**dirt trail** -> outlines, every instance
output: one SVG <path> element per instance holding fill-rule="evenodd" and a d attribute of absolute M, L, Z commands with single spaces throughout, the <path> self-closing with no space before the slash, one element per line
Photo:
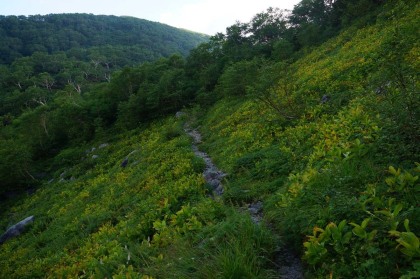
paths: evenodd
<path fill-rule="evenodd" d="M 214 195 L 219 196 L 223 195 L 224 189 L 221 182 L 227 174 L 220 170 L 212 161 L 208 154 L 199 150 L 198 146 L 202 141 L 201 135 L 197 129 L 192 129 L 187 121 L 184 126 L 184 130 L 193 140 L 192 148 L 196 156 L 202 158 L 205 162 L 206 166 L 203 175 L 206 182 L 212 187 Z M 279 278 L 290 279 L 303 279 L 303 269 L 299 257 L 286 247 L 278 247 L 275 258 L 275 264 Z M 246 209 L 249 213 L 253 222 L 257 224 L 260 224 L 263 218 L 263 202 L 259 201 L 247 205 Z"/>

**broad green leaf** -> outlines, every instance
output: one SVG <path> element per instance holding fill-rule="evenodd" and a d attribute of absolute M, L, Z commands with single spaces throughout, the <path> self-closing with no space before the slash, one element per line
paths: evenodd
<path fill-rule="evenodd" d="M 392 166 L 389 167 L 389 172 L 394 175 L 397 176 L 401 173 L 401 170 L 399 169 L 397 170 Z"/>
<path fill-rule="evenodd" d="M 366 228 L 368 224 L 371 219 L 369 218 L 365 218 L 367 219 L 364 219 L 361 225 L 362 228 Z"/>
<path fill-rule="evenodd" d="M 399 212 L 402 210 L 403 206 L 400 202 L 399 204 L 396 205 L 392 214 L 394 218 L 395 217 L 398 216 Z"/>
<path fill-rule="evenodd" d="M 346 220 L 343 220 L 339 223 L 338 228 L 341 232 L 342 231 L 347 223 Z"/>
<path fill-rule="evenodd" d="M 389 177 L 385 179 L 385 181 L 388 186 L 392 186 L 395 185 L 395 181 L 396 181 L 394 177 Z"/>
<path fill-rule="evenodd" d="M 410 232 L 402 232 L 401 235 L 400 239 L 397 240 L 398 242 L 406 247 L 411 247 L 414 249 L 418 249 L 419 247 L 419 240 L 417 236 L 414 233 Z"/>
<path fill-rule="evenodd" d="M 354 223 L 349 223 L 354 226 L 355 226 L 352 231 L 353 231 L 353 233 L 357 236 L 361 238 L 366 238 L 366 232 L 364 228 L 359 225 Z"/>
<path fill-rule="evenodd" d="M 378 210 L 380 211 L 375 211 L 375 213 L 384 215 L 388 217 L 390 217 L 393 215 L 387 210 Z"/>
<path fill-rule="evenodd" d="M 404 226 L 407 232 L 410 232 L 409 225 L 409 219 L 405 219 L 404 222 Z"/>

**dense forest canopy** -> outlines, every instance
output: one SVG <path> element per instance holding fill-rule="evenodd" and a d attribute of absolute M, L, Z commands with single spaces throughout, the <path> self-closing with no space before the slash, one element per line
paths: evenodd
<path fill-rule="evenodd" d="M 17 278 L 29 277 L 33 274 L 57 276 L 111 276 L 201 278 L 212 276 L 230 278 L 268 278 L 278 269 L 278 236 L 304 258 L 307 278 L 417 278 L 420 272 L 417 261 L 420 256 L 418 235 L 420 220 L 418 204 L 420 160 L 420 121 L 418 12 L 420 8 L 417 1 L 348 0 L 303 0 L 290 11 L 271 8 L 257 14 L 248 22 L 238 22 L 210 38 L 159 24 L 131 18 L 75 14 L 0 18 L 0 120 L 0 192 L 5 198 L 16 192 L 24 195 L 15 206 L 13 199 L 0 206 L 3 227 L 25 214 L 38 213 L 42 218 L 32 230 L 32 243 L 11 240 L 0 255 L 0 267 Z M 219 165 L 229 173 L 224 182 L 228 185 L 220 203 L 208 199 L 202 176 L 203 162 L 195 158 L 183 129 L 183 120 L 202 127 L 204 147 Z M 267 229 L 231 212 L 231 206 L 243 208 L 256 201 L 262 201 Z M 136 160 L 126 168 L 120 166 L 121 158 L 132 156 Z M 190 119 L 172 117 L 179 110 L 187 111 Z M 33 196 L 25 197 L 25 189 L 39 189 Z M 64 225 L 66 233 L 50 242 Z M 14 271 L 14 261 L 22 265 Z M 215 245 L 214 239 L 227 245 Z M 55 253 L 64 250 L 64 258 Z M 31 261 L 34 252 L 38 261 Z"/>
<path fill-rule="evenodd" d="M 9 64 L 18 58 L 32 55 L 35 52 L 45 52 L 50 54 L 60 51 L 70 51 L 70 55 L 82 60 L 87 58 L 86 53 L 82 50 L 96 47 L 96 51 L 105 56 L 114 55 L 132 59 L 127 65 L 132 65 L 144 61 L 148 61 L 175 53 L 186 55 L 188 51 L 207 39 L 206 35 L 179 29 L 160 23 L 129 17 L 122 17 L 85 14 L 52 14 L 48 15 L 20 16 L 0 16 L 0 64 Z M 143 52 L 145 57 L 140 59 L 137 54 Z M 126 48 L 126 53 L 121 54 L 121 47 Z M 110 46 L 118 48 L 113 50 Z M 132 56 L 126 57 L 131 52 Z"/>
<path fill-rule="evenodd" d="M 94 135 L 95 125 L 106 126 L 115 122 L 119 104 L 131 95 L 125 92 L 124 76 L 134 70 L 127 68 L 117 75 L 113 73 L 126 67 L 157 60 L 174 55 L 179 59 L 200 43 L 208 40 L 208 36 L 179 29 L 163 24 L 129 17 L 99 16 L 88 14 L 52 14 L 43 16 L 0 16 L 0 111 L 3 127 L 1 140 L 15 140 L 18 146 L 4 146 L 2 158 L 20 158 L 26 162 L 32 162 L 55 153 L 66 145 L 71 139 L 79 142 L 92 139 Z M 17 160 L 19 169 L 3 160 L 2 189 L 8 188 L 12 184 L 17 185 L 23 182 L 19 177 L 32 180 L 29 168 L 37 164 L 25 163 L 25 170 L 21 170 L 21 161 Z M 146 63 L 142 67 L 149 70 L 148 74 L 153 74 L 155 78 L 147 77 L 154 84 L 166 68 Z M 148 111 L 153 115 L 157 115 L 151 109 L 158 105 L 149 102 Z M 42 134 L 37 127 L 38 117 L 42 118 Z M 138 88 L 138 81 L 131 80 L 136 83 L 129 85 Z M 180 75 L 175 73 L 172 78 L 173 82 Z M 19 150 L 25 150 L 30 153 L 21 154 Z M 111 85 L 113 75 L 117 78 Z M 150 94 L 149 98 L 158 100 Z"/>

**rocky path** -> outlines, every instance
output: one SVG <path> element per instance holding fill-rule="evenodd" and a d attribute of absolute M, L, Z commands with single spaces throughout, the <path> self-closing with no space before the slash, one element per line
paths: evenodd
<path fill-rule="evenodd" d="M 293 279 L 304 279 L 302 265 L 300 259 L 292 250 L 287 247 L 277 246 L 275 254 L 274 263 L 276 267 L 278 278 Z M 246 209 L 249 213 L 253 222 L 259 225 L 263 219 L 263 203 L 260 201 L 258 201 L 247 205 L 244 209 Z"/>
<path fill-rule="evenodd" d="M 184 126 L 184 130 L 193 140 L 192 148 L 196 156 L 202 158 L 204 161 L 206 166 L 203 175 L 206 182 L 212 187 L 214 195 L 221 196 L 224 190 L 223 186 L 221 182 L 227 174 L 220 170 L 212 161 L 208 154 L 199 150 L 198 146 L 202 141 L 201 135 L 197 129 L 192 129 L 187 121 Z M 291 279 L 303 279 L 303 269 L 299 257 L 286 247 L 278 247 L 276 252 L 275 263 L 277 270 L 278 278 Z M 254 203 L 248 204 L 245 208 L 249 213 L 253 222 L 257 224 L 260 224 L 263 218 L 263 203 L 259 201 Z"/>
<path fill-rule="evenodd" d="M 195 129 L 191 129 L 187 123 L 184 128 L 185 131 L 193 140 L 192 148 L 196 156 L 202 158 L 206 165 L 203 175 L 205 180 L 212 188 L 215 195 L 219 196 L 223 194 L 223 186 L 221 182 L 226 175 L 225 173 L 218 169 L 216 165 L 212 161 L 208 154 L 199 150 L 197 144 L 201 143 L 201 134 Z"/>

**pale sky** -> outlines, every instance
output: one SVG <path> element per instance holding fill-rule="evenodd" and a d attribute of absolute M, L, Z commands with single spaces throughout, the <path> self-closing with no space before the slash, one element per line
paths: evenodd
<path fill-rule="evenodd" d="M 265 10 L 269 7 L 277 7 L 283 9 L 291 9 L 301 0 L 136 0 L 23 0 L 0 0 L 0 15 L 32 15 L 39 14 L 43 15 L 53 13 L 86 13 L 121 16 L 122 15 L 131 16 L 164 23 L 172 26 L 212 35 L 218 32 L 225 32 L 226 27 L 233 25 L 237 19 L 242 22 L 249 22 L 254 15 Z"/>

